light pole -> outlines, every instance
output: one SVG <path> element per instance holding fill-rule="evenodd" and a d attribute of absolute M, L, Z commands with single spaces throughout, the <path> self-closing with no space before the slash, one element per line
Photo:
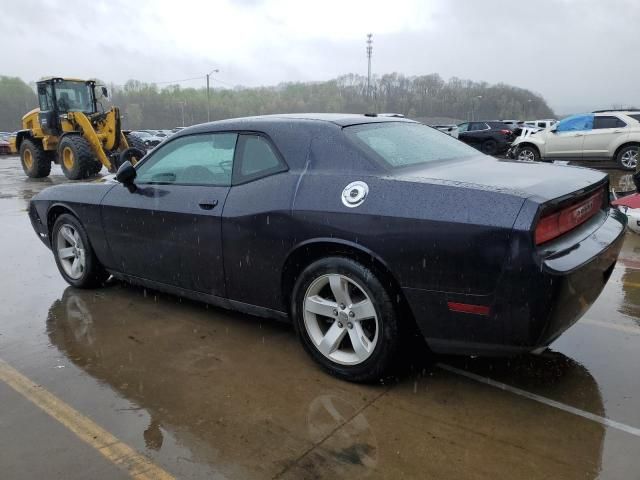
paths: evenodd
<path fill-rule="evenodd" d="M 471 117 L 471 121 L 474 121 L 475 119 L 475 103 L 476 99 L 478 99 L 478 103 L 483 98 L 482 95 L 479 95 L 472 98 L 472 102 Z"/>
<path fill-rule="evenodd" d="M 206 75 L 207 100 L 207 121 L 210 122 L 210 78 L 211 74 L 216 73 L 220 72 L 219 71 L 218 69 L 213 69 L 212 71 L 207 74 Z"/>

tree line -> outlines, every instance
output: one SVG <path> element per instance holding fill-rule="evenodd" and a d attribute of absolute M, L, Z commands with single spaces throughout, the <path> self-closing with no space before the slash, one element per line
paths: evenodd
<path fill-rule="evenodd" d="M 382 112 L 400 113 L 411 118 L 426 119 L 440 117 L 458 120 L 487 119 L 532 119 L 553 117 L 554 113 L 541 96 L 528 90 L 504 84 L 492 84 L 454 78 L 445 81 L 437 74 L 414 76 L 392 73 L 374 77 L 369 88 L 365 76 L 350 73 L 328 81 L 314 82 L 290 82 L 268 87 L 255 87 L 213 88 L 210 92 L 209 113 L 206 87 L 190 88 L 173 85 L 162 88 L 155 84 L 130 79 L 123 86 L 109 85 L 110 99 L 100 99 L 106 109 L 111 103 L 121 108 L 124 126 L 129 129 L 154 128 L 169 128 L 206 122 L 208 117 L 212 120 L 262 114 L 312 112 L 344 112 L 349 113 Z M 0 130 L 15 130 L 20 128 L 20 117 L 38 104 L 33 84 L 29 85 L 17 78 L 0 77 Z"/>

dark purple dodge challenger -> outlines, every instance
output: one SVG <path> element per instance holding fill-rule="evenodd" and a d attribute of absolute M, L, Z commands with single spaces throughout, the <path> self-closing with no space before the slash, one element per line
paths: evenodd
<path fill-rule="evenodd" d="M 108 276 L 243 312 L 293 321 L 305 349 L 318 363 L 337 376 L 354 381 L 369 381 L 383 376 L 397 353 L 402 331 L 418 327 L 432 352 L 483 355 L 515 354 L 543 349 L 578 319 L 600 294 L 616 263 L 625 230 L 625 216 L 609 206 L 607 175 L 591 169 L 543 164 L 498 161 L 434 129 L 405 119 L 370 115 L 332 114 L 300 114 L 233 119 L 186 128 L 172 137 L 134 166 L 124 161 L 116 176 L 92 183 L 58 185 L 44 190 L 31 201 L 29 212 L 35 231 L 52 251 L 64 280 L 77 288 L 103 285 Z"/>

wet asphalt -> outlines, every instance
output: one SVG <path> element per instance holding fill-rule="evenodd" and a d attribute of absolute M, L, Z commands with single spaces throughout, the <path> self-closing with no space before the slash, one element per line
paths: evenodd
<path fill-rule="evenodd" d="M 478 479 L 551 478 L 574 479 L 640 479 L 640 237 L 628 232 L 621 257 L 604 292 L 583 318 L 541 355 L 510 359 L 429 358 L 416 350 L 414 365 L 386 384 L 365 386 L 338 381 L 319 370 L 303 351 L 290 327 L 114 282 L 102 289 L 87 292 L 69 287 L 58 273 L 52 255 L 34 234 L 25 211 L 30 197 L 47 186 L 67 181 L 56 165 L 49 179 L 26 179 L 16 157 L 0 157 L 0 359 L 38 386 L 109 433 L 177 479 L 471 478 Z M 28 396 L 17 392 L 0 374 L 0 479 L 129 479 L 129 472 Z M 612 185 L 630 186 L 630 176 L 611 169 Z"/>

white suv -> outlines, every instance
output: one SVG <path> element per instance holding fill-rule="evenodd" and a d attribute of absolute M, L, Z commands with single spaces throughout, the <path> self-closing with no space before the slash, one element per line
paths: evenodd
<path fill-rule="evenodd" d="M 547 128 L 524 137 L 516 138 L 507 154 L 508 158 L 515 158 L 521 161 L 560 160 L 602 161 L 607 160 L 615 160 L 624 170 L 635 170 L 638 160 L 638 150 L 640 146 L 640 111 L 600 111 L 592 113 L 570 116 Z"/>

